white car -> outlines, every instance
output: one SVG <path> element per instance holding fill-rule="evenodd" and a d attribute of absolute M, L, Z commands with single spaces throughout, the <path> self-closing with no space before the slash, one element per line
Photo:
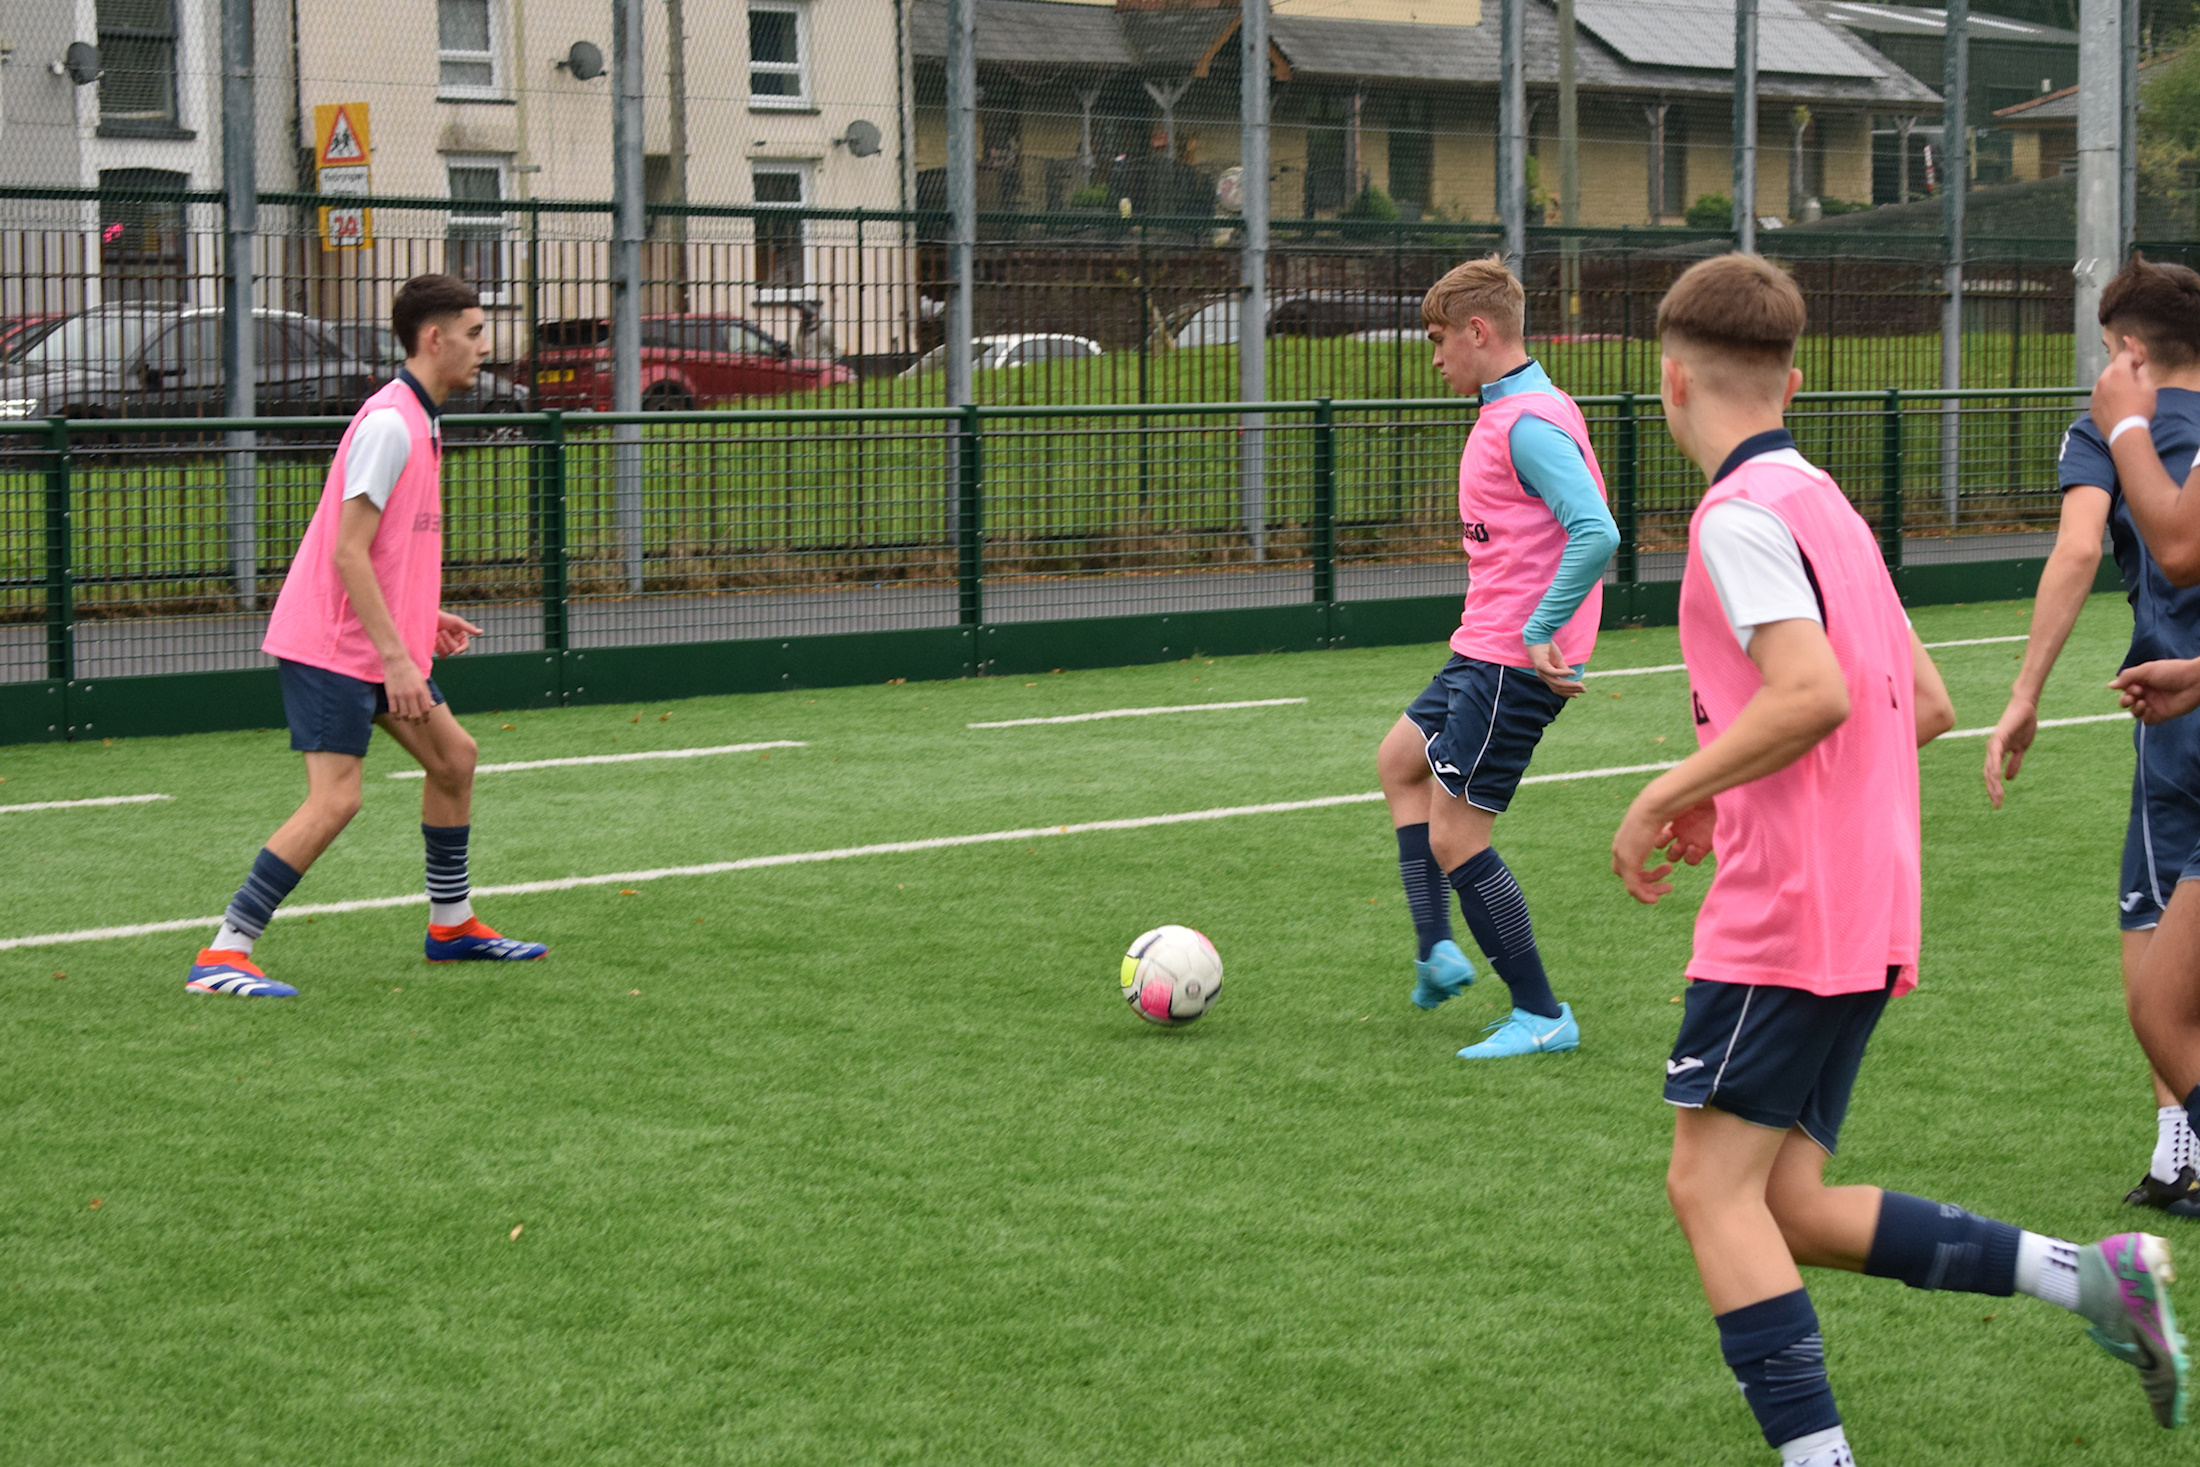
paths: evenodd
<path fill-rule="evenodd" d="M 972 343 L 972 371 L 1018 368 L 1049 363 L 1084 360 L 1105 354 L 1098 342 L 1077 335 L 1017 333 L 974 337 Z M 947 348 L 943 345 L 928 352 L 900 375 L 910 377 L 946 370 Z"/>

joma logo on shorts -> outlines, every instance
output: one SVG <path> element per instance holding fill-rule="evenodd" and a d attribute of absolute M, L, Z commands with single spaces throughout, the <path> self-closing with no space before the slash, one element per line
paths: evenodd
<path fill-rule="evenodd" d="M 413 525 L 414 532 L 439 532 L 441 525 L 441 514 L 431 512 L 421 512 L 416 515 Z"/>

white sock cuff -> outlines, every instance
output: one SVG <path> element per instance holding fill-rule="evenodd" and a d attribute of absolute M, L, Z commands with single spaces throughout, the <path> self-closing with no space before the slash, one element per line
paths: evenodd
<path fill-rule="evenodd" d="M 209 945 L 212 949 L 236 951 L 251 955 L 256 939 L 245 935 L 225 919 Z"/>
<path fill-rule="evenodd" d="M 2078 1247 L 2068 1242 L 2025 1231 L 2020 1234 L 2016 1268 L 2015 1286 L 2018 1292 L 2073 1311 L 2079 1308 Z"/>
<path fill-rule="evenodd" d="M 1844 1427 L 1836 1426 L 1788 1441 L 1778 1447 L 1784 1467 L 1798 1467 L 1804 1463 L 1815 1464 L 1822 1461 L 1829 1464 L 1854 1460 L 1836 1449 L 1847 1448 Z"/>

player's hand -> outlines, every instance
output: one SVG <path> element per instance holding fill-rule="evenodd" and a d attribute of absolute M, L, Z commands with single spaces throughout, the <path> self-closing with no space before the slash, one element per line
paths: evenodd
<path fill-rule="evenodd" d="M 425 722 L 431 714 L 434 702 L 425 678 L 407 657 L 400 662 L 385 665 L 385 693 L 391 717 L 408 722 Z"/>
<path fill-rule="evenodd" d="M 1983 771 L 1984 783 L 1993 808 L 2002 808 L 2006 781 L 2016 779 L 2026 754 L 2036 738 L 2038 728 L 2037 705 L 2027 699 L 2013 697 L 1987 741 Z"/>
<path fill-rule="evenodd" d="M 1713 801 L 1705 800 L 1673 817 L 1659 836 L 1668 860 L 1695 866 L 1712 854 L 1715 825 L 1715 806 Z"/>
<path fill-rule="evenodd" d="M 1627 812 L 1613 839 L 1612 869 L 1622 880 L 1630 896 L 1645 905 L 1653 905 L 1674 888 L 1666 879 L 1674 868 L 1669 862 L 1646 871 L 1645 865 L 1663 841 L 1672 835 L 1672 823 L 1655 819 L 1647 811 L 1639 795 Z"/>
<path fill-rule="evenodd" d="M 2097 379 L 2089 404 L 2089 414 L 2098 431 L 2105 437 L 2120 421 L 2133 416 L 2152 418 L 2156 405 L 2156 389 L 2146 364 L 2135 360 L 2129 351 L 2121 351 L 2112 358 Z"/>
<path fill-rule="evenodd" d="M 2200 706 L 2200 659 L 2170 660 L 2146 662 L 2124 670 L 2109 685 L 2118 692 L 2120 703 L 2144 724 L 2153 725 L 2181 716 Z"/>
<path fill-rule="evenodd" d="M 1578 697 L 1584 690 L 1584 685 L 1573 668 L 1564 661 L 1553 643 L 1530 644 L 1527 648 L 1534 670 L 1550 689 L 1565 698 Z"/>
<path fill-rule="evenodd" d="M 438 658 L 459 655 L 467 650 L 472 636 L 482 634 L 483 629 L 450 612 L 438 610 L 434 654 Z"/>

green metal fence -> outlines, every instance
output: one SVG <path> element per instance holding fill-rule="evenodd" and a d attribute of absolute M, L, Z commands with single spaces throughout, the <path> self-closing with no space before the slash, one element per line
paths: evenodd
<path fill-rule="evenodd" d="M 444 472 L 445 600 L 487 629 L 451 679 L 518 677 L 528 701 L 608 696 L 601 668 L 621 662 L 669 692 L 698 686 L 682 669 L 770 653 L 768 668 L 710 684 L 765 685 L 985 671 L 1012 655 L 1051 666 L 1188 653 L 1187 635 L 1214 648 L 1436 638 L 1455 616 L 1465 577 L 1456 506 L 1457 460 L 1473 409 L 1459 400 L 1316 400 L 1254 404 L 1099 405 L 449 417 Z M 265 677 L 258 641 L 347 419 L 294 418 L 231 422 L 203 419 L 0 422 L 0 738 L 83 732 L 101 695 L 161 706 L 154 683 L 210 676 Z M 2080 401 L 2064 390 L 1889 391 L 1803 395 L 1788 418 L 1804 452 L 1836 474 L 1914 596 L 1939 586 L 2022 595 L 2057 523 L 2056 445 Z M 1654 398 L 1625 394 L 1581 399 L 1623 537 L 1606 589 L 1609 620 L 1669 618 L 1702 474 L 1675 451 Z M 895 647 L 931 649 L 894 672 Z M 222 435 L 256 432 L 249 456 Z"/>

